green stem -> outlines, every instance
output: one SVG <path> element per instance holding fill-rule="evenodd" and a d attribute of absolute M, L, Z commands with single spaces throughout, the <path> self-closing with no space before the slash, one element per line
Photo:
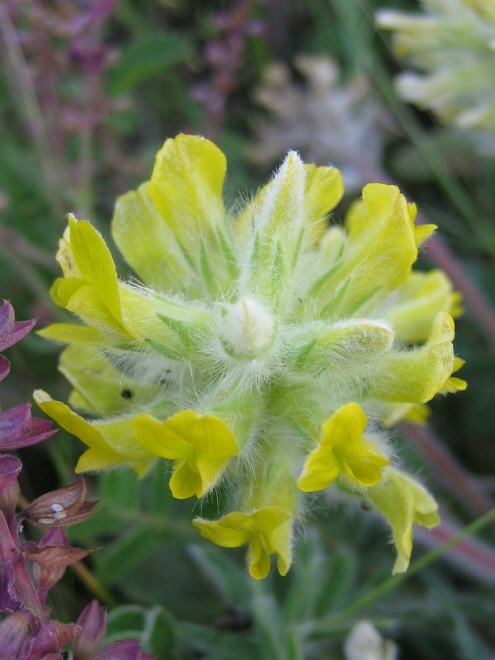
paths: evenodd
<path fill-rule="evenodd" d="M 414 562 L 409 568 L 407 572 L 397 575 L 392 576 L 370 591 L 360 597 L 342 610 L 332 621 L 335 622 L 340 622 L 353 616 L 395 588 L 404 581 L 430 564 L 464 539 L 482 529 L 495 519 L 495 507 L 468 525 L 460 532 L 433 550 L 429 552 Z"/>

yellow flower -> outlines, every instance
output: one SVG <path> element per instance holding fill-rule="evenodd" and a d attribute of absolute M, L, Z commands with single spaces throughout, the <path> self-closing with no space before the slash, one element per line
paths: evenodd
<path fill-rule="evenodd" d="M 67 406 L 61 402 L 55 401 L 42 390 L 36 390 L 33 395 L 35 400 L 40 408 L 66 430 L 81 439 L 89 448 L 80 458 L 75 469 L 76 473 L 102 470 L 126 463 L 136 471 L 139 476 L 143 476 L 155 461 L 154 455 L 134 440 L 132 429 L 132 418 L 126 418 L 113 421 L 104 421 L 88 422 L 74 412 Z"/>
<path fill-rule="evenodd" d="M 319 446 L 313 450 L 307 459 L 302 473 L 297 483 L 298 488 L 304 492 L 323 490 L 332 484 L 342 473 L 353 482 L 365 487 L 375 485 L 381 478 L 381 472 L 380 468 L 388 464 L 389 460 L 378 451 L 371 442 L 363 439 L 363 432 L 367 422 L 367 418 L 358 403 L 351 403 L 341 407 L 323 426 L 323 431 Z"/>
<path fill-rule="evenodd" d="M 242 513 L 233 513 L 216 522 L 196 521 L 199 529 L 229 546 L 249 543 L 250 574 L 261 578 L 268 573 L 270 554 L 277 554 L 281 574 L 290 565 L 292 517 L 299 514 L 301 491 L 322 490 L 334 482 L 336 488 L 361 490 L 376 486 L 388 461 L 378 426 L 413 414 L 422 419 L 424 403 L 441 391 L 463 388 L 452 375 L 457 366 L 452 345 L 454 329 L 450 313 L 457 313 L 457 297 L 444 274 L 419 275 L 411 271 L 421 244 L 435 227 L 414 225 L 416 211 L 395 186 L 368 184 L 341 224 L 329 224 L 328 217 L 343 195 L 342 175 L 335 168 L 306 165 L 291 151 L 269 183 L 238 213 L 226 210 L 221 195 L 227 159 L 213 143 L 196 136 L 181 135 L 166 141 L 157 158 L 150 181 L 118 199 L 112 225 L 112 237 L 137 277 L 120 282 L 110 251 L 99 233 L 87 222 L 70 217 L 57 256 L 63 272 L 52 288 L 53 299 L 79 319 L 81 324 L 57 323 L 41 331 L 43 336 L 66 344 L 59 368 L 74 388 L 68 402 L 93 418 L 89 421 L 40 391 L 35 396 L 42 409 L 89 446 L 77 465 L 78 471 L 107 469 L 123 463 L 142 475 L 159 458 L 175 461 L 169 487 L 176 498 L 203 497 L 227 474 Z M 372 415 L 377 444 L 366 434 L 364 409 Z M 305 462 L 297 489 L 295 476 Z"/>
<path fill-rule="evenodd" d="M 393 570 L 393 574 L 405 572 L 408 567 L 412 550 L 412 539 L 414 522 L 429 528 L 435 527 L 440 521 L 437 511 L 438 505 L 424 488 L 417 481 L 393 468 L 386 468 L 381 482 L 369 489 L 367 495 L 376 508 L 381 512 L 392 528 L 394 542 L 397 552 L 397 558 Z"/>
<path fill-rule="evenodd" d="M 197 518 L 192 522 L 205 538 L 222 547 L 233 548 L 249 543 L 248 556 L 249 574 L 256 579 L 264 579 L 270 571 L 270 556 L 276 553 L 278 570 L 281 575 L 286 575 L 292 561 L 291 537 L 292 519 L 291 513 L 279 506 L 264 506 L 249 514 L 233 512 L 216 521 L 209 521 Z"/>
<path fill-rule="evenodd" d="M 168 459 L 176 460 L 170 486 L 173 496 L 179 499 L 184 499 L 195 495 L 199 498 L 214 486 L 230 457 L 238 455 L 238 446 L 234 435 L 220 418 L 209 415 L 202 415 L 193 410 L 184 410 L 161 422 L 146 414 L 139 415 L 134 419 L 133 427 L 136 440 L 152 454 Z"/>

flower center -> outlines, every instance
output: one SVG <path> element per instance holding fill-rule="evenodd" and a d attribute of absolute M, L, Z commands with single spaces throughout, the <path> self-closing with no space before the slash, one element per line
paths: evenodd
<path fill-rule="evenodd" d="M 264 306 L 254 299 L 249 297 L 244 297 L 228 307 L 224 322 L 223 337 L 229 349 L 237 356 L 254 359 L 267 351 L 273 342 L 274 334 L 274 319 Z"/>

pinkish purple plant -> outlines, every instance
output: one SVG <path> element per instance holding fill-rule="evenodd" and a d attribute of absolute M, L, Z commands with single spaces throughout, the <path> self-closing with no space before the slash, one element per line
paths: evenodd
<path fill-rule="evenodd" d="M 99 650 L 106 626 L 106 613 L 94 600 L 84 611 L 76 624 L 64 624 L 50 618 L 50 610 L 45 604 L 47 593 L 62 577 L 67 567 L 88 555 L 90 551 L 70 546 L 66 532 L 61 528 L 85 520 L 94 513 L 95 502 L 86 502 L 86 489 L 84 478 L 70 486 L 40 496 L 24 509 L 16 513 L 20 492 L 18 477 L 23 465 L 18 457 L 3 453 L 0 457 L 0 611 L 4 617 L 0 624 L 0 659 L 6 660 L 60 660 L 63 647 L 73 640 L 73 660 L 151 660 L 154 656 L 142 653 L 138 640 L 125 640 L 112 643 Z M 30 404 L 26 403 L 0 413 L 0 449 L 10 451 L 38 443 L 54 434 L 57 430 L 51 430 L 51 422 L 31 417 Z M 4 300 L 0 310 L 0 352 L 11 346 L 28 334 L 36 320 L 15 322 L 14 309 Z M 24 541 L 21 536 L 24 519 L 48 529 L 38 543 Z M 8 360 L 0 354 L 0 381 L 8 375 L 10 368 Z"/>

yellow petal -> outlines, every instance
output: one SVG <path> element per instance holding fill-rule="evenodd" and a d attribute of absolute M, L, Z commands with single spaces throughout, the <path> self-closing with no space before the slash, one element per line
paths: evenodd
<path fill-rule="evenodd" d="M 199 530 L 203 537 L 222 547 L 231 548 L 239 547 L 249 541 L 250 533 L 244 530 L 230 526 L 228 523 L 224 524 L 225 520 L 228 516 L 218 521 L 209 521 L 199 518 L 193 519 L 193 525 Z"/>
<path fill-rule="evenodd" d="M 326 311 L 326 315 L 340 318 L 353 314 L 358 310 L 362 314 L 373 308 L 392 291 L 406 280 L 417 257 L 417 249 L 415 229 L 408 204 L 398 188 L 381 184 L 369 184 L 363 190 L 363 200 L 352 205 L 346 217 L 346 225 L 348 237 L 343 257 L 338 267 L 333 269 L 317 296 Z M 344 296 L 338 293 L 340 284 L 349 279 Z M 337 302 L 332 306 L 334 298 Z"/>
<path fill-rule="evenodd" d="M 126 260 L 144 283 L 160 291 L 186 293 L 192 297 L 197 297 L 200 292 L 195 274 L 185 257 L 175 237 L 174 232 L 156 208 L 149 195 L 149 182 L 139 186 L 138 191 L 132 191 L 118 198 L 112 223 L 112 235 L 116 244 Z"/>
<path fill-rule="evenodd" d="M 184 499 L 194 495 L 200 497 L 215 485 L 227 463 L 229 458 L 238 454 L 238 446 L 234 435 L 219 417 L 201 414 L 193 410 L 185 410 L 174 415 L 163 422 L 159 422 L 148 415 L 139 415 L 134 422 L 135 435 L 139 442 L 155 455 L 172 459 L 182 459 L 175 467 L 170 486 L 175 498 Z"/>
<path fill-rule="evenodd" d="M 387 468 L 384 472 L 384 478 L 376 485 L 367 491 L 369 498 L 390 524 L 397 552 L 397 558 L 393 570 L 394 574 L 406 571 L 409 564 L 412 548 L 413 524 L 417 523 L 430 528 L 439 524 L 440 520 L 437 514 L 437 504 L 425 489 L 411 477 L 391 468 Z"/>
<path fill-rule="evenodd" d="M 100 432 L 79 416 L 63 403 L 52 400 L 47 393 L 41 390 L 36 390 L 33 395 L 36 402 L 40 408 L 66 430 L 81 439 L 87 446 L 91 448 L 91 464 L 87 464 L 87 470 L 98 470 L 114 466 L 122 462 L 122 458 L 119 453 L 110 447 L 103 437 Z"/>
<path fill-rule="evenodd" d="M 67 278 L 57 278 L 54 282 L 50 290 L 50 295 L 52 299 L 57 305 L 65 308 L 73 295 L 82 287 L 86 285 L 86 280 L 81 278 L 69 277 Z"/>
<path fill-rule="evenodd" d="M 430 337 L 426 344 L 420 348 L 402 351 L 391 351 L 381 359 L 379 364 L 380 372 L 374 375 L 374 396 L 381 400 L 395 402 L 425 403 L 435 396 L 442 388 L 453 371 L 454 365 L 454 358 L 452 342 L 454 335 L 454 324 L 451 316 L 444 312 L 440 312 L 435 319 Z"/>
<path fill-rule="evenodd" d="M 334 209 L 342 197 L 344 190 L 343 182 L 341 173 L 335 167 L 317 167 L 311 164 L 305 164 L 306 177 L 304 197 L 304 201 L 306 220 L 312 245 L 316 245 L 321 239 L 328 228 L 328 223 L 327 214 Z"/>
<path fill-rule="evenodd" d="M 33 395 L 35 400 L 41 409 L 61 426 L 84 442 L 90 449 L 81 457 L 75 472 L 99 470 L 114 466 L 120 463 L 127 463 L 131 461 L 151 461 L 154 456 L 135 441 L 132 431 L 132 418 L 114 421 L 89 423 L 70 409 L 67 405 L 51 399 L 48 394 L 40 390 L 36 390 Z"/>
<path fill-rule="evenodd" d="M 292 561 L 291 539 L 292 517 L 290 512 L 278 506 L 264 506 L 250 514 L 245 514 L 237 512 L 230 513 L 218 521 L 206 521 L 202 519 L 197 519 L 192 522 L 200 531 L 204 537 L 223 547 L 238 547 L 249 541 L 248 560 L 251 577 L 257 579 L 264 579 L 270 570 L 270 554 L 276 554 L 278 559 L 278 569 L 281 574 L 285 575 Z"/>
<path fill-rule="evenodd" d="M 163 458 L 175 460 L 184 458 L 190 452 L 192 444 L 187 436 L 187 431 L 183 434 L 183 429 L 175 430 L 173 420 L 177 415 L 161 422 L 146 414 L 141 414 L 136 417 L 133 424 L 135 436 L 138 441 L 151 452 Z"/>
<path fill-rule="evenodd" d="M 179 135 L 174 139 L 168 139 L 157 156 L 149 187 L 149 194 L 155 206 L 173 232 L 180 245 L 193 255 L 197 252 L 198 236 L 202 236 L 207 230 L 224 224 L 225 214 L 222 198 L 222 189 L 226 168 L 226 160 L 224 154 L 211 142 L 198 136 Z"/>
<path fill-rule="evenodd" d="M 117 274 L 114 262 L 108 247 L 102 237 L 90 223 L 83 221 L 78 221 L 69 216 L 70 236 L 70 246 L 82 278 L 95 287 L 98 295 L 114 318 L 121 321 Z"/>
<path fill-rule="evenodd" d="M 413 273 L 396 292 L 396 300 L 387 308 L 386 316 L 392 323 L 398 340 L 405 343 L 417 343 L 426 341 L 431 333 L 434 320 L 441 310 L 452 314 L 452 310 L 459 312 L 458 297 L 453 291 L 451 282 L 443 272 L 438 270 L 434 270 L 427 273 L 419 272 Z"/>
<path fill-rule="evenodd" d="M 107 335 L 97 329 L 86 326 L 63 323 L 56 323 L 36 332 L 41 336 L 45 338 L 66 343 L 78 344 L 92 346 L 97 346 L 104 347 L 108 340 Z"/>
<path fill-rule="evenodd" d="M 97 289 L 94 285 L 86 285 L 79 288 L 75 291 L 66 305 L 67 310 L 78 316 L 84 323 L 101 331 L 106 333 L 109 337 L 109 341 L 126 342 L 132 341 L 134 338 L 123 325 L 121 316 L 119 311 L 119 319 L 110 311 L 102 297 L 98 294 Z"/>
<path fill-rule="evenodd" d="M 388 460 L 368 441 L 363 440 L 362 435 L 367 422 L 367 418 L 360 406 L 356 403 L 350 403 L 339 408 L 336 412 L 323 426 L 323 431 L 320 444 L 309 456 L 297 484 L 298 488 L 304 492 L 310 492 L 327 488 L 339 475 L 343 471 L 351 479 L 363 486 L 368 486 L 377 482 L 381 477 L 380 467 L 388 464 Z"/>
<path fill-rule="evenodd" d="M 259 533 L 254 533 L 251 538 L 249 544 L 247 556 L 247 560 L 250 574 L 252 578 L 257 580 L 264 579 L 269 574 L 271 566 L 271 553 L 267 548 L 262 535 Z"/>

